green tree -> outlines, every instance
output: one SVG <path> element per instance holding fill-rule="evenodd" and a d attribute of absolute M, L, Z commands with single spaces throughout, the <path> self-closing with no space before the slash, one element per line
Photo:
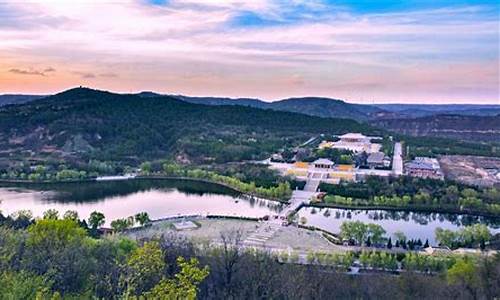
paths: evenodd
<path fill-rule="evenodd" d="M 121 218 L 119 219 L 113 220 L 110 224 L 114 231 L 115 232 L 121 232 L 129 228 L 130 227 L 130 223 L 128 219 L 125 219 Z"/>
<path fill-rule="evenodd" d="M 47 219 L 56 220 L 59 218 L 59 212 L 57 210 L 53 209 L 47 209 L 43 214 L 43 219 Z"/>
<path fill-rule="evenodd" d="M 470 293 L 475 300 L 477 297 L 478 278 L 476 275 L 476 268 L 472 260 L 468 258 L 463 258 L 456 261 L 454 265 L 447 271 L 447 279 L 450 284 L 457 284 L 461 286 Z"/>
<path fill-rule="evenodd" d="M 90 214 L 90 216 L 88 222 L 91 227 L 91 228 L 95 230 L 105 224 L 105 215 L 100 212 L 95 211 Z"/>
<path fill-rule="evenodd" d="M 91 267 L 92 261 L 88 259 L 90 250 L 89 241 L 86 234 L 86 230 L 80 227 L 78 223 L 72 220 L 64 220 L 45 219 L 39 220 L 28 228 L 28 234 L 26 242 L 26 253 L 23 259 L 23 264 L 26 269 L 39 275 L 45 275 L 48 279 L 53 281 L 54 288 L 63 292 L 74 292 L 78 291 L 84 287 L 88 278 L 88 272 Z"/>
<path fill-rule="evenodd" d="M 149 175 L 151 173 L 152 169 L 152 164 L 149 162 L 143 162 L 142 164 L 141 162 L 140 168 L 143 173 L 147 175 Z"/>
<path fill-rule="evenodd" d="M 65 212 L 63 216 L 63 219 L 67 219 L 75 221 L 77 221 L 79 220 L 79 216 L 77 211 L 71 210 L 69 210 Z"/>
<path fill-rule="evenodd" d="M 342 223 L 340 230 L 340 234 L 343 239 L 350 240 L 354 240 L 357 244 L 361 245 L 365 240 L 366 242 L 367 234 L 367 225 L 360 221 L 346 221 Z"/>
<path fill-rule="evenodd" d="M 18 272 L 5 272 L 0 274 L 0 299 L 34 299 L 38 297 L 42 297 L 44 298 L 50 296 L 51 282 L 42 276 L 34 275 L 24 271 Z"/>
<path fill-rule="evenodd" d="M 165 266 L 162 250 L 157 242 L 147 242 L 141 247 L 136 249 L 131 255 L 127 262 L 128 272 L 126 280 L 127 284 L 127 293 L 138 296 L 149 291 L 158 284 L 162 277 Z"/>
<path fill-rule="evenodd" d="M 386 232 L 383 228 L 383 227 L 377 224 L 369 223 L 367 226 L 367 228 L 368 234 L 371 239 L 371 242 L 375 244 L 379 244 L 383 243 L 385 239 L 384 236 Z"/>
<path fill-rule="evenodd" d="M 453 246 L 456 242 L 457 238 L 457 234 L 451 230 L 445 229 L 439 227 L 435 229 L 435 238 L 437 242 L 441 245 L 449 247 L 453 247 Z"/>
<path fill-rule="evenodd" d="M 162 279 L 151 291 L 146 293 L 146 298 L 151 299 L 182 299 L 193 300 L 197 298 L 198 286 L 209 274 L 209 269 L 206 265 L 204 268 L 199 268 L 199 263 L 197 259 L 193 258 L 190 260 L 186 260 L 182 257 L 178 257 L 177 263 L 180 268 L 180 272 L 174 275 L 174 279 Z"/>
<path fill-rule="evenodd" d="M 142 213 L 137 213 L 135 216 L 135 221 L 136 221 L 142 226 L 144 226 L 150 223 L 151 221 L 147 212 L 140 212 Z"/>

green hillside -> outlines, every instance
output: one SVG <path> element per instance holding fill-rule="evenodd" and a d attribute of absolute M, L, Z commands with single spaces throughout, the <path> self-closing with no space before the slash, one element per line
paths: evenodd
<path fill-rule="evenodd" d="M 184 102 L 167 96 L 146 98 L 135 95 L 124 95 L 82 88 L 77 88 L 52 96 L 21 105 L 0 108 L 0 152 L 4 163 L 28 158 L 33 160 L 52 158 L 63 158 L 67 160 L 87 160 L 92 158 L 106 160 L 125 160 L 138 162 L 148 159 L 173 158 L 187 162 L 222 162 L 264 158 L 273 151 L 287 145 L 294 145 L 320 133 L 344 133 L 348 131 L 371 133 L 377 132 L 367 125 L 346 119 L 332 119 L 313 117 L 295 113 L 266 110 L 240 106 L 209 106 Z"/>

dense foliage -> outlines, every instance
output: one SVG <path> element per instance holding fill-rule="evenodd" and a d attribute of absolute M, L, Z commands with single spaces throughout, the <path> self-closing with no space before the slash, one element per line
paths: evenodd
<path fill-rule="evenodd" d="M 288 181 L 279 182 L 276 186 L 270 186 L 266 187 L 262 186 L 257 186 L 254 181 L 248 182 L 244 182 L 237 178 L 221 175 L 214 172 L 201 169 L 189 169 L 183 168 L 176 164 L 170 163 L 165 163 L 163 166 L 163 174 L 167 176 L 181 177 L 185 177 L 205 180 L 226 185 L 244 193 L 250 194 L 269 199 L 273 199 L 283 201 L 287 201 L 291 196 L 292 192 L 290 184 Z"/>
<path fill-rule="evenodd" d="M 336 204 L 352 206 L 361 206 L 414 207 L 457 210 L 479 212 L 485 212 L 496 215 L 500 214 L 500 191 L 494 188 L 479 188 L 467 186 L 447 181 L 402 176 L 397 178 L 368 177 L 365 182 L 355 183 L 344 183 L 336 185 L 321 183 L 320 190 L 329 193 L 324 199 L 325 204 Z"/>
<path fill-rule="evenodd" d="M 25 229 L 15 229 L 0 225 L 0 298 L 17 299 L 50 299 L 51 296 L 62 295 L 66 297 L 88 298 L 95 297 L 108 299 L 123 296 L 176 295 L 172 298 L 195 299 L 199 284 L 208 274 L 208 268 L 199 268 L 196 258 L 188 260 L 180 257 L 173 261 L 166 261 L 165 250 L 157 241 L 147 242 L 142 245 L 125 238 L 109 238 L 97 240 L 88 236 L 86 230 L 76 221 L 69 218 L 57 219 L 53 216 L 36 221 Z M 167 269 L 173 265 L 179 270 L 170 274 Z"/>
<path fill-rule="evenodd" d="M 25 104 L 16 106 L 4 107 L 0 109 L 0 137 L 4 142 L 0 144 L 0 149 L 13 160 L 18 157 L 22 158 L 26 151 L 34 151 L 45 160 L 49 157 L 60 157 L 61 152 L 85 161 L 94 158 L 103 161 L 143 161 L 149 158 L 177 158 L 184 161 L 197 162 L 217 162 L 245 160 L 263 158 L 283 146 L 297 144 L 309 138 L 312 134 L 329 133 L 343 133 L 350 131 L 370 133 L 375 131 L 370 127 L 351 120 L 313 117 L 295 113 L 273 111 L 240 106 L 208 106 L 183 102 L 171 97 L 142 98 L 136 95 L 124 95 L 79 88 Z"/>
<path fill-rule="evenodd" d="M 411 253 L 394 255 L 382 252 L 360 252 L 332 253 L 312 252 L 307 255 L 307 265 L 298 264 L 299 258 L 297 253 L 281 253 L 278 257 L 252 250 L 244 250 L 241 246 L 241 233 L 229 231 L 221 234 L 220 245 L 212 247 L 198 247 L 181 237 L 171 234 L 135 241 L 120 235 L 92 238 L 87 233 L 90 229 L 71 212 L 61 219 L 52 211 L 47 211 L 44 219 L 36 220 L 29 218 L 29 223 L 17 228 L 11 227 L 12 223 L 0 222 L 0 298 L 4 299 L 120 299 L 141 296 L 147 299 L 265 299 L 273 298 L 298 299 L 328 299 L 333 293 L 340 298 L 406 298 L 447 298 L 468 299 L 473 297 L 490 299 L 500 292 L 499 286 L 494 283 L 500 279 L 500 257 L 469 258 L 443 257 L 432 257 Z M 445 275 L 429 277 L 413 272 L 404 273 L 396 277 L 382 273 L 374 273 L 369 276 L 351 276 L 344 274 L 357 258 L 367 270 L 401 270 L 438 273 Z M 92 224 L 102 224 L 104 217 L 95 212 L 88 221 Z"/>
<path fill-rule="evenodd" d="M 418 156 L 426 156 L 435 157 L 438 155 L 464 155 L 487 156 L 491 156 L 496 157 L 500 156 L 500 152 L 498 149 L 498 143 L 488 142 L 490 143 L 485 143 L 465 141 L 461 141 L 453 139 L 422 136 L 416 137 L 402 136 L 400 137 L 404 142 L 405 146 L 409 146 L 409 153 L 406 154 L 411 158 Z"/>
<path fill-rule="evenodd" d="M 380 225 L 372 223 L 366 224 L 360 221 L 347 221 L 343 222 L 340 228 L 340 235 L 343 239 L 348 240 L 354 241 L 358 245 L 362 245 L 364 244 L 368 246 L 372 244 L 377 245 L 385 242 L 385 238 L 384 236 L 386 232 Z"/>
<path fill-rule="evenodd" d="M 440 244 L 451 248 L 466 247 L 480 247 L 484 249 L 486 243 L 490 241 L 491 237 L 491 234 L 486 225 L 480 224 L 475 224 L 470 226 L 466 226 L 462 228 L 458 231 L 454 231 L 447 229 L 443 229 L 439 227 L 435 230 L 436 239 Z"/>

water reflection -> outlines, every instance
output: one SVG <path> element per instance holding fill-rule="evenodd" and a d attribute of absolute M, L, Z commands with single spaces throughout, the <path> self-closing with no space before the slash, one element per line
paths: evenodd
<path fill-rule="evenodd" d="M 305 217 L 307 221 L 307 225 L 312 225 L 333 232 L 339 232 L 341 224 L 345 221 L 361 221 L 365 223 L 376 223 L 381 225 L 387 232 L 389 236 L 398 231 L 402 231 L 406 234 L 408 238 L 419 238 L 423 240 L 428 239 L 431 244 L 434 240 L 434 231 L 438 227 L 454 230 L 458 230 L 461 227 L 479 223 L 487 225 L 493 233 L 500 232 L 500 218 L 489 218 L 480 216 L 468 215 L 418 212 L 400 211 L 370 210 L 354 210 L 325 208 L 319 209 L 319 212 L 313 213 L 311 208 L 304 208 L 299 211 L 299 217 Z M 324 213 L 325 210 L 328 210 L 328 214 Z"/>
<path fill-rule="evenodd" d="M 0 186 L 0 197 L 3 201 L 0 205 L 0 209 L 4 214 L 23 209 L 31 209 L 36 216 L 41 215 L 46 209 L 53 208 L 63 212 L 70 209 L 78 211 L 81 217 L 86 217 L 94 210 L 102 211 L 107 217 L 107 221 L 131 215 L 141 211 L 146 211 L 154 218 L 188 214 L 212 214 L 234 216 L 260 217 L 281 211 L 283 207 L 278 203 L 244 195 L 224 186 L 201 182 L 181 180 L 161 180 L 140 179 L 124 181 L 53 184 L 17 185 Z"/>

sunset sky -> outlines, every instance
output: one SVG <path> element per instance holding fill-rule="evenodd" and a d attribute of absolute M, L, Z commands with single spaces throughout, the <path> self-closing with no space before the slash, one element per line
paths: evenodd
<path fill-rule="evenodd" d="M 166 93 L 205 96 L 256 97 L 269 101 L 294 96 L 323 96 L 361 103 L 383 102 L 418 103 L 482 103 L 499 104 L 499 48 L 500 6 L 497 1 L 487 0 L 468 1 L 460 0 L 339 0 L 226 0 L 110 0 L 90 1 L 74 0 L 46 1 L 0 0 L 0 93 L 53 93 L 79 85 L 121 92 L 135 92 L 145 90 Z"/>

